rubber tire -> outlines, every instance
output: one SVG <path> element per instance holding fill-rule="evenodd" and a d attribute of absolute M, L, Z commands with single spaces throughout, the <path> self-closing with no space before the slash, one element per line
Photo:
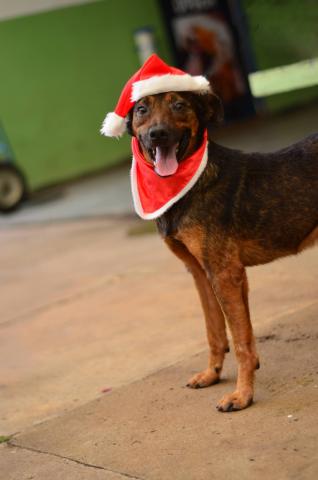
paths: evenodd
<path fill-rule="evenodd" d="M 26 196 L 26 186 L 24 178 L 20 171 L 15 167 L 11 165 L 0 165 L 0 212 L 4 213 L 8 213 L 16 210 Z"/>

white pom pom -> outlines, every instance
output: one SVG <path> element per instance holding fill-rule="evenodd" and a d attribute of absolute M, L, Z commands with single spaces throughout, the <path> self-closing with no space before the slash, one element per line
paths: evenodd
<path fill-rule="evenodd" d="M 100 131 L 103 135 L 111 137 L 121 137 L 125 131 L 126 127 L 125 118 L 122 117 L 118 115 L 114 112 L 109 112 L 111 113 L 108 113 L 103 122 L 102 127 Z"/>

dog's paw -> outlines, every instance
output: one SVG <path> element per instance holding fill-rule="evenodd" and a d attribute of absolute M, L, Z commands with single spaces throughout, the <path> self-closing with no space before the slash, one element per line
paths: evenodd
<path fill-rule="evenodd" d="M 207 369 L 195 375 L 188 381 L 187 386 L 187 387 L 192 388 L 202 388 L 210 386 L 215 384 L 219 382 L 219 373 L 217 373 L 214 369 L 208 368 Z"/>
<path fill-rule="evenodd" d="M 241 410 L 246 408 L 250 406 L 253 402 L 253 392 L 249 391 L 244 392 L 236 391 L 232 393 L 225 395 L 219 402 L 216 407 L 220 412 L 229 412 Z"/>

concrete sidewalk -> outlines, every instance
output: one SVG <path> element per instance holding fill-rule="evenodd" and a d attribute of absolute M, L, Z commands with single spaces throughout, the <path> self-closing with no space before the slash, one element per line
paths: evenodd
<path fill-rule="evenodd" d="M 281 318 L 279 324 L 269 325 L 263 331 L 264 335 L 258 337 L 258 346 L 264 361 L 264 367 L 258 376 L 256 402 L 254 407 L 238 413 L 222 415 L 213 408 L 217 398 L 234 386 L 234 363 L 232 357 L 225 371 L 225 381 L 210 389 L 190 390 L 183 386 L 183 380 L 190 372 L 199 370 L 206 359 L 206 353 L 197 355 L 111 393 L 55 420 L 46 422 L 15 438 L 3 450 L 2 471 L 11 471 L 12 479 L 25 478 L 61 478 L 63 473 L 68 478 L 129 478 L 153 480 L 172 479 L 181 480 L 234 479 L 316 479 L 318 474 L 317 441 L 318 377 L 317 358 L 312 359 L 318 339 L 317 304 Z M 52 477 L 43 468 L 43 462 L 52 470 Z M 74 469 L 79 470 L 79 466 L 87 468 L 74 474 Z M 46 475 L 38 476 L 39 470 Z"/>
<path fill-rule="evenodd" d="M 185 388 L 182 381 L 188 374 L 201 368 L 207 354 L 200 354 L 108 394 L 57 419 L 46 422 L 14 438 L 0 449 L 0 465 L 2 472 L 8 472 L 8 479 L 49 479 L 57 478 L 80 479 L 120 479 L 129 478 L 154 480 L 171 479 L 203 480 L 216 478 L 227 479 L 316 479 L 318 472 L 317 443 L 318 365 L 312 353 L 316 349 L 318 334 L 317 304 L 281 318 L 279 324 L 269 325 L 258 338 L 258 346 L 264 360 L 264 368 L 258 376 L 256 402 L 253 408 L 234 414 L 222 415 L 213 408 L 216 399 L 234 386 L 234 363 L 232 358 L 225 371 L 226 380 L 210 389 L 190 390 Z"/>
<path fill-rule="evenodd" d="M 221 415 L 214 407 L 219 397 L 234 388 L 235 364 L 231 353 L 226 363 L 223 382 L 211 388 L 193 391 L 184 388 L 187 378 L 206 365 L 207 349 L 202 314 L 192 280 L 180 262 L 171 255 L 157 235 L 141 234 L 147 224 L 128 218 L 124 220 L 100 219 L 8 228 L 0 235 L 2 288 L 1 293 L 2 313 L 0 329 L 1 434 L 16 434 L 0 451 L 0 471 L 5 473 L 5 480 L 66 478 L 71 479 L 108 479 L 127 478 L 152 479 L 275 478 L 315 479 L 318 473 L 317 439 L 318 368 L 316 351 L 318 338 L 317 323 L 318 304 L 317 249 L 261 267 L 250 269 L 251 307 L 262 367 L 257 375 L 255 405 L 246 411 Z"/>

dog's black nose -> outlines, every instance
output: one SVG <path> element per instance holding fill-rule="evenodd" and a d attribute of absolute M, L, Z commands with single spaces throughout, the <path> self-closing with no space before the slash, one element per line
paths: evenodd
<path fill-rule="evenodd" d="M 168 139 L 168 136 L 169 134 L 167 129 L 161 126 L 154 126 L 149 129 L 149 135 L 151 140 L 158 141 L 164 141 Z"/>

